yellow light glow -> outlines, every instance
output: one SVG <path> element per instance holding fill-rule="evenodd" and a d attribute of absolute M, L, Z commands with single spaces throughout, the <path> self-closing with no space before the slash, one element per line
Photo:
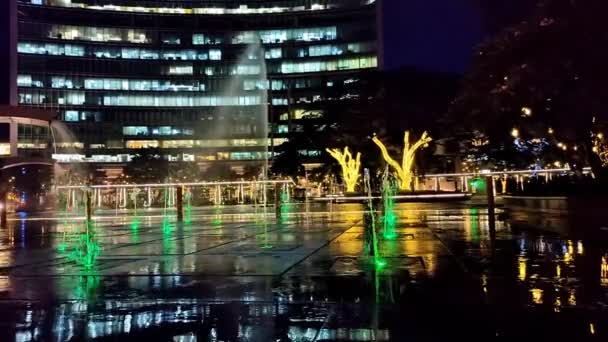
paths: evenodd
<path fill-rule="evenodd" d="M 576 306 L 577 302 L 576 301 L 576 293 L 574 288 L 571 288 L 569 292 L 568 304 L 571 306 Z"/>
<path fill-rule="evenodd" d="M 519 130 L 517 128 L 513 128 L 511 131 L 511 136 L 515 138 L 518 138 L 519 136 Z"/>
<path fill-rule="evenodd" d="M 522 257 L 519 257 L 519 263 L 518 261 L 519 268 L 518 266 L 519 271 L 519 275 L 518 276 L 521 281 L 525 281 L 527 273 L 527 267 L 526 258 Z"/>
<path fill-rule="evenodd" d="M 343 152 L 337 149 L 325 149 L 333 158 L 337 160 L 340 165 L 342 169 L 342 177 L 347 189 L 347 192 L 355 192 L 355 188 L 359 178 L 361 163 L 361 153 L 357 153 L 356 157 L 354 159 L 347 146 L 345 147 Z"/>
<path fill-rule="evenodd" d="M 542 289 L 534 288 L 530 290 L 532 294 L 532 300 L 534 304 L 541 304 L 543 303 L 542 294 L 543 296 L 543 291 Z"/>
<path fill-rule="evenodd" d="M 549 127 L 548 129 L 548 133 L 551 134 L 555 133 L 554 132 L 553 128 Z"/>
<path fill-rule="evenodd" d="M 601 281 L 601 284 L 605 286 L 608 285 L 608 264 L 607 259 L 606 257 L 602 257 L 601 260 L 601 273 L 600 277 Z"/>
<path fill-rule="evenodd" d="M 415 161 L 415 153 L 421 148 L 427 147 L 432 140 L 432 139 L 425 130 L 420 139 L 410 146 L 410 134 L 407 130 L 404 135 L 404 145 L 403 150 L 402 163 L 400 164 L 390 156 L 386 147 L 376 136 L 371 140 L 379 147 L 385 160 L 396 172 L 399 184 L 401 190 L 412 191 L 412 184 Z"/>
<path fill-rule="evenodd" d="M 528 107 L 522 107 L 521 112 L 522 112 L 522 116 L 529 117 L 532 115 L 532 110 Z"/>

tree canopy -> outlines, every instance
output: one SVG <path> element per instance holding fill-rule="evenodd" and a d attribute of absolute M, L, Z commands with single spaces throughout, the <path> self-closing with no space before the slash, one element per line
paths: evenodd
<path fill-rule="evenodd" d="M 476 55 L 472 69 L 465 79 L 462 90 L 451 106 L 448 116 L 448 126 L 475 139 L 475 151 L 493 154 L 498 159 L 506 156 L 520 167 L 536 163 L 547 164 L 559 159 L 574 165 L 588 164 L 597 167 L 597 155 L 592 153 L 591 136 L 597 129 L 597 124 L 608 119 L 608 88 L 604 84 L 608 74 L 605 64 L 608 59 L 608 31 L 605 27 L 604 18 L 608 8 L 608 2 L 600 0 L 543 0 L 538 2 L 535 13 L 530 19 L 505 30 L 489 41 L 481 45 Z"/>

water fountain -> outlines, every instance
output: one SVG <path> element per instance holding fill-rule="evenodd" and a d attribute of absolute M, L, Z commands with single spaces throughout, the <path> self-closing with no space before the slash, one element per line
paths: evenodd
<path fill-rule="evenodd" d="M 364 171 L 364 187 L 367 193 L 369 214 L 369 220 L 370 218 L 369 226 L 366 225 L 365 229 L 370 231 L 371 239 L 371 251 L 374 264 L 376 268 L 382 268 L 386 263 L 379 254 L 379 250 L 377 232 L 376 222 L 375 215 L 375 210 L 373 205 L 371 185 L 370 184 L 370 174 L 369 169 L 365 168 Z"/>
<path fill-rule="evenodd" d="M 280 194 L 280 199 L 279 203 L 280 207 L 280 222 L 283 223 L 286 221 L 290 210 L 290 198 L 288 186 L 284 185 Z"/>
<path fill-rule="evenodd" d="M 139 226 L 138 210 L 137 207 L 138 195 L 140 191 L 140 189 L 136 188 L 134 189 L 133 189 L 130 195 L 132 203 L 133 203 L 133 217 L 131 225 L 131 229 L 134 230 L 138 230 Z"/>
<path fill-rule="evenodd" d="M 164 189 L 163 198 L 164 208 L 163 206 L 162 223 L 162 229 L 163 233 L 170 233 L 171 228 L 168 210 L 169 202 L 169 198 L 170 194 L 169 193 L 171 189 L 169 187 L 165 187 Z"/>
<path fill-rule="evenodd" d="M 95 265 L 98 257 L 101 251 L 96 235 L 94 222 L 89 218 L 89 214 L 87 214 L 83 225 L 77 229 L 76 235 L 76 239 L 73 246 L 68 247 L 70 251 L 68 255 L 69 258 L 87 270 L 92 269 Z M 91 212 L 90 189 L 84 189 L 83 199 L 85 209 L 87 213 Z"/>
<path fill-rule="evenodd" d="M 184 196 L 186 204 L 185 210 L 184 223 L 188 225 L 191 224 L 192 220 L 192 189 L 187 187 Z"/>
<path fill-rule="evenodd" d="M 386 240 L 393 240 L 397 237 L 396 226 L 398 218 L 394 210 L 395 202 L 394 196 L 397 194 L 397 187 L 394 179 L 390 173 L 387 165 L 387 167 L 384 172 L 382 180 L 382 184 L 383 220 L 383 238 Z"/>

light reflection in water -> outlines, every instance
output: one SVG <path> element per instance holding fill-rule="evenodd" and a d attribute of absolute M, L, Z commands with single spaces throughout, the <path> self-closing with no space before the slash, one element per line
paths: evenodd
<path fill-rule="evenodd" d="M 521 281 L 525 281 L 526 280 L 527 272 L 527 259 L 524 257 L 520 256 L 519 258 L 518 256 L 518 265 L 519 265 L 518 269 L 519 271 L 518 276 Z"/>

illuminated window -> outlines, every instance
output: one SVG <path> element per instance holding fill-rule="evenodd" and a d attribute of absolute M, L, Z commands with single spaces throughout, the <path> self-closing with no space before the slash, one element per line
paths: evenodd
<path fill-rule="evenodd" d="M 289 138 L 275 138 L 273 139 L 274 143 L 274 146 L 279 146 L 289 141 Z"/>
<path fill-rule="evenodd" d="M 78 40 L 102 42 L 119 42 L 142 43 L 150 43 L 153 41 L 149 38 L 144 30 L 110 28 L 66 25 L 51 25 L 48 34 L 48 38 L 64 40 Z"/>
<path fill-rule="evenodd" d="M 222 44 L 223 40 L 221 37 L 214 37 L 209 35 L 201 34 L 194 34 L 192 38 L 192 44 L 195 45 L 211 45 Z"/>
<path fill-rule="evenodd" d="M 213 161 L 217 159 L 216 155 L 210 154 L 200 154 L 196 156 L 196 159 L 200 161 Z"/>
<path fill-rule="evenodd" d="M 182 42 L 181 41 L 180 37 L 176 34 L 161 34 L 161 41 L 163 44 L 172 45 L 178 45 Z"/>
<path fill-rule="evenodd" d="M 161 147 L 164 148 L 190 148 L 194 147 L 194 141 L 192 140 L 163 140 L 165 141 L 161 141 Z"/>
<path fill-rule="evenodd" d="M 252 106 L 261 104 L 261 96 L 170 96 L 157 96 L 135 95 L 113 95 L 111 96 L 103 96 L 103 106 L 110 106 L 156 107 L 204 107 L 227 106 Z"/>
<path fill-rule="evenodd" d="M 362 57 L 360 58 L 352 58 L 329 61 L 320 61 L 294 62 L 286 61 L 281 64 L 281 73 L 287 74 L 294 73 L 303 73 L 327 71 L 346 70 L 370 68 L 374 68 L 377 67 L 377 57 Z"/>
<path fill-rule="evenodd" d="M 269 49 L 264 52 L 265 56 L 265 59 L 275 59 L 282 58 L 282 49 L 280 48 L 272 48 L 270 49 Z"/>
<path fill-rule="evenodd" d="M 169 67 L 168 74 L 171 75 L 192 75 L 193 73 L 193 66 L 191 65 L 173 65 Z"/>
<path fill-rule="evenodd" d="M 277 128 L 277 133 L 281 134 L 282 133 L 289 133 L 289 130 L 288 125 L 278 125 Z"/>
<path fill-rule="evenodd" d="M 244 83 L 244 90 L 263 90 L 267 89 L 268 81 L 264 80 L 245 80 Z"/>
<path fill-rule="evenodd" d="M 159 141 L 157 140 L 127 140 L 126 143 L 126 148 L 133 149 L 156 148 L 160 147 L 159 146 Z"/>
<path fill-rule="evenodd" d="M 149 131 L 147 126 L 127 126 L 123 127 L 123 135 L 130 136 L 145 136 L 149 134 Z"/>
<path fill-rule="evenodd" d="M 10 155 L 11 153 L 11 147 L 10 143 L 0 143 L 0 155 Z"/>
<path fill-rule="evenodd" d="M 69 110 L 65 112 L 64 116 L 64 120 L 68 122 L 74 122 L 79 121 L 79 112 L 77 111 Z"/>
<path fill-rule="evenodd" d="M 222 58 L 222 51 L 217 49 L 213 49 L 209 50 L 209 59 L 212 60 L 221 60 Z"/>
<path fill-rule="evenodd" d="M 232 67 L 230 74 L 233 75 L 255 75 L 260 74 L 261 70 L 261 69 L 259 65 L 238 65 L 234 67 Z"/>
<path fill-rule="evenodd" d="M 17 85 L 19 86 L 26 87 L 30 87 L 32 84 L 32 79 L 31 75 L 18 75 L 17 80 Z"/>

